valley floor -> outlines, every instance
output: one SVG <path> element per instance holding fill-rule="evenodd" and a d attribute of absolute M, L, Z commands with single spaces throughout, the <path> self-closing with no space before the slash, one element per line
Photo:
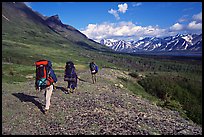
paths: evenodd
<path fill-rule="evenodd" d="M 51 98 L 51 105 L 48 114 L 43 114 L 42 110 L 45 104 L 43 92 L 37 92 L 34 87 L 34 80 L 23 83 L 11 84 L 2 83 L 2 134 L 7 135 L 11 134 L 14 135 L 26 135 L 24 134 L 33 135 L 52 135 L 56 134 L 61 135 L 94 134 L 104 135 L 102 134 L 111 135 L 156 135 L 201 135 L 202 133 L 202 127 L 198 126 L 192 122 L 184 119 L 176 112 L 165 109 L 152 104 L 148 100 L 142 99 L 126 89 L 122 86 L 116 86 L 121 84 L 117 77 L 123 77 L 130 78 L 126 72 L 104 68 L 99 71 L 97 78 L 97 83 L 93 84 L 91 78 L 89 71 L 81 72 L 77 75 L 82 79 L 78 83 L 78 87 L 75 93 L 64 94 L 63 89 L 67 87 L 67 83 L 63 81 L 63 76 L 58 76 L 58 80 L 57 87 L 54 91 Z"/>

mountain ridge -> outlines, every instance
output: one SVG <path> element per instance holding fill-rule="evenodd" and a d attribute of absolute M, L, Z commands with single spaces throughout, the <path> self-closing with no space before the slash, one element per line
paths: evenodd
<path fill-rule="evenodd" d="M 24 39 L 28 39 L 27 36 L 30 36 L 29 39 L 34 39 L 33 35 L 37 37 L 39 37 L 42 35 L 51 35 L 56 38 L 65 41 L 67 40 L 67 43 L 73 43 L 70 45 L 75 45 L 79 47 L 88 49 L 92 50 L 111 51 L 110 49 L 98 43 L 94 42 L 88 38 L 87 37 L 87 36 L 72 26 L 68 25 L 62 23 L 58 15 L 53 15 L 49 17 L 45 16 L 38 12 L 33 10 L 22 2 L 3 2 L 2 5 L 2 24 L 4 24 L 3 30 L 2 31 L 4 35 L 6 33 L 11 35 L 8 37 L 16 37 L 12 34 L 20 35 Z M 11 38 L 13 39 L 20 40 L 19 38 Z M 57 37 L 62 37 L 66 39 L 59 38 Z M 45 37 L 47 36 L 43 36 L 41 37 Z M 19 26 L 17 25 L 22 24 Z"/>
<path fill-rule="evenodd" d="M 155 37 L 146 37 L 140 40 L 136 41 L 115 40 L 111 39 L 102 39 L 100 42 L 101 44 L 106 46 L 116 51 L 130 53 L 145 52 L 143 53 L 158 52 L 167 52 L 171 51 L 173 55 L 173 52 L 180 52 L 178 51 L 184 52 L 182 51 L 195 52 L 202 53 L 202 34 L 178 34 L 174 36 L 168 36 L 163 38 Z"/>

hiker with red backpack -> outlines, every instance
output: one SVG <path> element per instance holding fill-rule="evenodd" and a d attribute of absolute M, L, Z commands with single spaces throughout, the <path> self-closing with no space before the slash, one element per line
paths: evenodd
<path fill-rule="evenodd" d="M 66 93 L 70 93 L 69 92 L 73 93 L 77 86 L 77 80 L 78 78 L 76 73 L 76 69 L 73 62 L 71 61 L 67 61 L 65 66 L 64 81 L 67 81 L 68 82 L 67 91 Z"/>
<path fill-rule="evenodd" d="M 96 83 L 96 74 L 98 71 L 98 67 L 95 63 L 93 60 L 92 63 L 91 61 L 89 65 L 92 77 L 93 84 Z"/>
<path fill-rule="evenodd" d="M 51 96 L 53 91 L 53 84 L 57 82 L 57 79 L 53 69 L 52 70 L 52 65 L 51 61 L 47 60 L 40 60 L 35 62 L 36 68 L 36 75 L 35 86 L 38 91 L 45 90 L 45 93 L 44 91 L 46 105 L 45 106 L 44 113 L 46 114 L 49 109 L 50 105 Z"/>

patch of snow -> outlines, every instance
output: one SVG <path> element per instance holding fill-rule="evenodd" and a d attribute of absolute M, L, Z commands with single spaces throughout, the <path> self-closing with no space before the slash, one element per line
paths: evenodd
<path fill-rule="evenodd" d="M 192 39 L 193 39 L 191 35 L 189 35 L 181 37 L 186 41 L 190 43 L 192 43 Z"/>

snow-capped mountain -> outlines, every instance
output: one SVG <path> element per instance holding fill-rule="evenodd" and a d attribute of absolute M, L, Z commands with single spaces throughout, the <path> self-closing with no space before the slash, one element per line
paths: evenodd
<path fill-rule="evenodd" d="M 174 36 L 163 37 L 165 38 L 149 37 L 147 37 L 141 40 L 135 41 L 114 40 L 112 39 L 103 39 L 99 42 L 102 44 L 107 46 L 116 51 L 123 52 L 133 53 L 136 52 L 167 52 L 165 51 L 172 52 L 186 51 L 193 52 L 198 52 L 202 53 L 202 34 L 198 35 L 199 34 L 178 34 Z"/>
<path fill-rule="evenodd" d="M 123 40 L 119 40 L 107 39 L 108 40 L 103 39 L 99 42 L 103 45 L 105 45 L 116 51 L 120 51 L 124 52 L 130 48 L 131 48 L 132 45 L 131 42 L 128 42 Z"/>

